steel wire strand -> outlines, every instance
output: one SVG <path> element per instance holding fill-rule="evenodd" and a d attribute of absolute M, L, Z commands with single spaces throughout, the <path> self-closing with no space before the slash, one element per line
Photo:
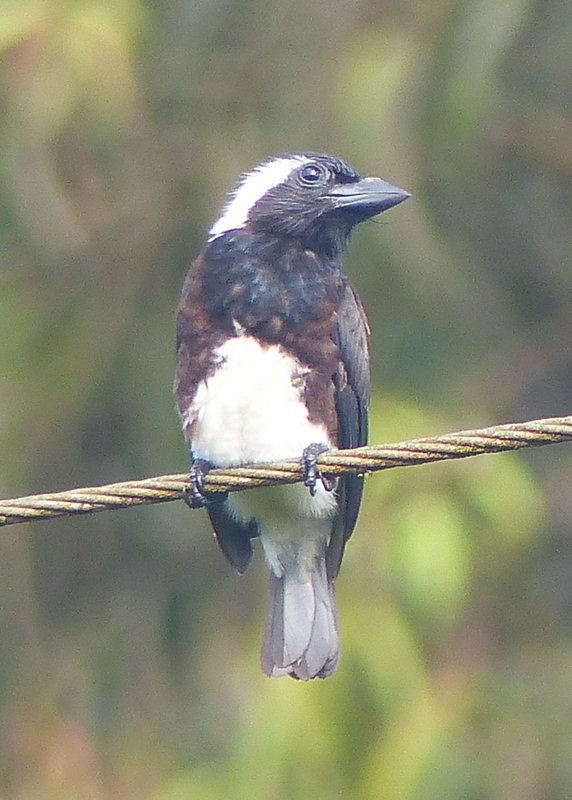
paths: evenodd
<path fill-rule="evenodd" d="M 500 425 L 474 430 L 467 430 L 434 437 L 427 437 L 386 445 L 377 445 L 345 450 L 333 450 L 320 455 L 317 460 L 318 468 L 326 475 L 338 475 L 348 472 L 366 473 L 403 466 L 409 466 L 564 442 L 572 440 L 572 416 L 567 416 Z M 182 491 L 188 484 L 188 475 L 183 473 L 99 486 L 0 500 L 0 526 L 36 520 L 164 502 L 180 499 Z M 237 491 L 255 487 L 299 482 L 303 477 L 300 459 L 268 464 L 218 469 L 213 469 L 206 477 L 204 483 L 206 492 Z"/>

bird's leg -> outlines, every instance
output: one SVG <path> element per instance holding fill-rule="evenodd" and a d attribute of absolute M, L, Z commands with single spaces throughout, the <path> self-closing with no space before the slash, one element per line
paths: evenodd
<path fill-rule="evenodd" d="M 223 502 L 227 496 L 228 492 L 207 492 L 204 487 L 204 480 L 208 472 L 215 466 L 210 462 L 203 459 L 192 459 L 191 469 L 189 475 L 189 485 L 184 487 L 182 491 L 182 495 L 183 499 L 190 509 L 194 509 L 207 507 L 217 502 Z"/>
<path fill-rule="evenodd" d="M 327 445 L 320 443 L 312 443 L 304 449 L 302 457 L 302 469 L 304 477 L 304 485 L 309 488 L 311 496 L 315 496 L 317 489 L 317 483 L 319 479 L 327 492 L 331 492 L 335 486 L 335 478 L 327 477 L 317 469 L 316 461 L 318 456 L 330 449 Z"/>

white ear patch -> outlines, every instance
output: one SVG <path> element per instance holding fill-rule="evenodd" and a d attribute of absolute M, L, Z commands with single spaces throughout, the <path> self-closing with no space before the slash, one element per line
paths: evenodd
<path fill-rule="evenodd" d="M 209 231 L 209 242 L 228 231 L 241 228 L 246 224 L 250 210 L 268 191 L 286 180 L 295 169 L 310 160 L 302 156 L 291 156 L 276 159 L 262 163 L 243 177 L 228 203 L 223 210 L 222 214 Z"/>

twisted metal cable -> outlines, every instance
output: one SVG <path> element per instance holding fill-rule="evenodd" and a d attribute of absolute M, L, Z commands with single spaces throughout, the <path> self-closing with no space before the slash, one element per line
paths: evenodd
<path fill-rule="evenodd" d="M 426 463 L 564 442 L 572 440 L 572 415 L 457 432 L 436 437 L 425 437 L 395 444 L 370 446 L 353 449 L 328 451 L 317 458 L 318 467 L 327 475 L 338 475 L 348 472 L 366 473 L 402 466 L 410 466 Z M 183 488 L 188 485 L 188 474 L 174 474 L 139 480 L 4 500 L 0 500 L 0 526 L 35 520 L 164 502 L 180 499 Z M 214 469 L 205 478 L 205 489 L 209 492 L 234 491 L 263 486 L 299 482 L 303 477 L 299 459 L 257 466 Z"/>

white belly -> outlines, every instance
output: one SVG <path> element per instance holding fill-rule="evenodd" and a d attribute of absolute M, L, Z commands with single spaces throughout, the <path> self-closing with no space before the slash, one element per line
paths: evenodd
<path fill-rule="evenodd" d="M 306 407 L 301 398 L 303 378 L 307 368 L 276 345 L 262 347 L 257 340 L 246 334 L 229 340 L 215 352 L 221 363 L 214 374 L 199 385 L 194 400 L 183 420 L 184 424 L 193 423 L 192 453 L 195 458 L 204 459 L 218 466 L 229 466 L 273 461 L 301 456 L 305 447 L 313 443 L 321 443 L 331 446 L 324 426 L 310 423 Z"/>
<path fill-rule="evenodd" d="M 316 496 L 311 496 L 307 487 L 300 483 L 295 485 L 277 486 L 232 493 L 231 506 L 238 517 L 247 520 L 254 517 L 259 522 L 261 529 L 261 540 L 267 561 L 276 575 L 281 576 L 285 570 L 297 574 L 299 579 L 303 579 L 315 567 L 318 554 L 324 553 L 331 534 L 332 518 L 338 509 L 335 492 L 326 492 L 320 482 L 317 486 Z"/>

